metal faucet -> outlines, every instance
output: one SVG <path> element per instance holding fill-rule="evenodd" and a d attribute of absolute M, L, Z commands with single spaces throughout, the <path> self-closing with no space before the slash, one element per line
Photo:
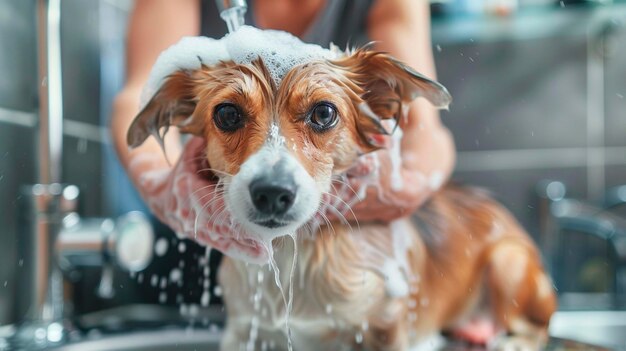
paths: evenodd
<path fill-rule="evenodd" d="M 558 277 L 559 273 L 554 261 L 561 253 L 564 236 L 570 232 L 574 232 L 602 239 L 609 245 L 609 258 L 615 268 L 613 279 L 613 302 L 616 308 L 619 302 L 620 295 L 626 295 L 626 219 L 609 212 L 605 208 L 578 200 L 565 197 L 566 193 L 566 186 L 562 182 L 554 181 L 543 181 L 538 184 L 537 190 L 540 200 L 539 214 L 541 233 L 541 244 L 545 255 L 549 260 L 548 264 L 553 275 Z M 613 199 L 612 203 L 619 205 L 620 201 Z"/>
<path fill-rule="evenodd" d="M 247 5 L 246 0 L 216 0 L 216 4 L 220 13 L 220 17 L 226 22 L 228 29 L 231 33 L 235 31 L 242 25 L 245 23 L 244 17 L 247 10 Z"/>
<path fill-rule="evenodd" d="M 60 0 L 37 0 L 39 88 L 39 108 L 38 184 L 24 186 L 21 191 L 19 227 L 20 233 L 18 247 L 23 274 L 19 281 L 19 292 L 15 306 L 22 320 L 10 332 L 8 336 L 0 335 L 0 342 L 5 336 L 20 349 L 33 350 L 63 343 L 73 328 L 68 318 L 66 301 L 71 294 L 64 281 L 64 273 L 89 262 L 103 267 L 101 283 L 96 293 L 103 298 L 113 297 L 114 292 L 112 281 L 113 265 L 134 272 L 144 269 L 152 259 L 153 237 L 152 225 L 143 214 L 132 212 L 114 220 L 103 218 L 80 218 L 76 212 L 79 193 L 78 187 L 61 183 L 63 122 L 60 28 Z"/>

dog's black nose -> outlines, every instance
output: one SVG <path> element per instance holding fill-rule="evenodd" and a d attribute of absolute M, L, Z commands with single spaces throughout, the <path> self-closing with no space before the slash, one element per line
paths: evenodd
<path fill-rule="evenodd" d="M 296 196 L 296 187 L 293 180 L 287 181 L 284 179 L 270 179 L 265 177 L 260 179 L 255 180 L 250 184 L 249 189 L 253 204 L 259 212 L 269 215 L 284 215 L 292 206 Z"/>

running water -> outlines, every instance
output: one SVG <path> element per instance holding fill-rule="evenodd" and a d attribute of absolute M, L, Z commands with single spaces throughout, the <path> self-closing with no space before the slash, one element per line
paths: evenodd
<path fill-rule="evenodd" d="M 297 260 L 298 253 L 296 236 L 293 234 L 289 236 L 293 239 L 294 249 L 292 263 L 289 279 L 288 297 L 285 296 L 284 289 L 280 280 L 280 271 L 275 259 L 272 243 L 264 243 L 264 246 L 268 253 L 270 266 L 274 273 L 275 282 L 282 295 L 285 308 L 285 325 L 287 337 L 288 349 L 289 351 L 293 351 L 292 338 L 289 320 L 292 309 L 293 301 L 293 281 Z"/>
<path fill-rule="evenodd" d="M 226 22 L 228 28 L 229 34 L 237 30 L 237 29 L 245 24 L 244 16 L 246 12 L 246 7 L 234 7 L 225 10 L 220 13 L 220 17 Z"/>

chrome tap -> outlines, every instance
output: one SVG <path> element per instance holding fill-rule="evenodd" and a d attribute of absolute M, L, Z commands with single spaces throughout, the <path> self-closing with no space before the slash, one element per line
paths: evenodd
<path fill-rule="evenodd" d="M 601 239 L 608 244 L 608 260 L 614 266 L 613 283 L 613 307 L 619 307 L 620 296 L 626 296 L 626 219 L 614 214 L 601 206 L 566 197 L 566 186 L 562 182 L 554 181 L 541 181 L 537 187 L 537 193 L 540 199 L 539 215 L 541 232 L 540 243 L 544 252 L 550 270 L 555 277 L 562 273 L 564 267 L 557 267 L 555 259 L 562 256 L 563 246 L 567 241 L 569 233 L 577 233 Z M 614 205 L 623 203 L 618 198 L 611 201 Z M 614 191 L 619 192 L 618 188 Z"/>
<path fill-rule="evenodd" d="M 71 294 L 66 288 L 63 273 L 82 264 L 78 257 L 89 257 L 103 268 L 98 294 L 104 298 L 113 296 L 112 273 L 113 265 L 132 271 L 142 270 L 151 259 L 153 244 L 152 226 L 142 214 L 131 213 L 121 217 L 117 220 L 80 218 L 76 212 L 79 190 L 77 186 L 61 184 L 63 121 L 61 70 L 60 21 L 60 0 L 37 0 L 39 87 L 39 184 L 24 186 L 21 190 L 18 246 L 20 261 L 19 293 L 14 307 L 21 320 L 14 328 L 0 330 L 0 334 L 9 329 L 9 335 L 0 335 L 0 341 L 6 339 L 16 344 L 18 349 L 36 350 L 56 345 L 65 341 L 72 328 L 72 323 L 67 319 L 66 300 Z"/>
<path fill-rule="evenodd" d="M 220 13 L 220 17 L 227 23 L 228 31 L 232 33 L 245 23 L 244 17 L 247 10 L 247 5 L 246 0 L 216 0 L 217 7 Z"/>

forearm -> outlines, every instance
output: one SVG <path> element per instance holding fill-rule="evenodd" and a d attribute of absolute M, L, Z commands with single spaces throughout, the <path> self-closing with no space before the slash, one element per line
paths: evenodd
<path fill-rule="evenodd" d="M 428 77 L 436 78 L 435 66 L 432 50 L 430 27 L 430 14 L 428 2 L 423 0 L 379 0 L 370 19 L 370 37 L 377 42 L 377 49 L 389 53 Z M 403 160 L 403 167 L 407 170 L 421 173 L 431 182 L 437 183 L 439 178 L 443 181 L 448 179 L 454 167 L 456 158 L 453 138 L 447 128 L 441 123 L 438 111 L 423 99 L 419 99 L 411 104 L 408 117 L 400 121 L 404 134 L 401 144 Z"/>
<path fill-rule="evenodd" d="M 456 163 L 456 154 L 453 136 L 450 132 L 441 122 L 435 110 L 426 101 L 422 100 L 413 103 L 409 113 L 408 123 L 417 125 L 403 129 L 404 135 L 402 141 L 402 151 L 403 167 L 413 172 L 418 172 L 426 177 L 427 183 L 431 190 L 435 190 L 450 177 Z"/>

